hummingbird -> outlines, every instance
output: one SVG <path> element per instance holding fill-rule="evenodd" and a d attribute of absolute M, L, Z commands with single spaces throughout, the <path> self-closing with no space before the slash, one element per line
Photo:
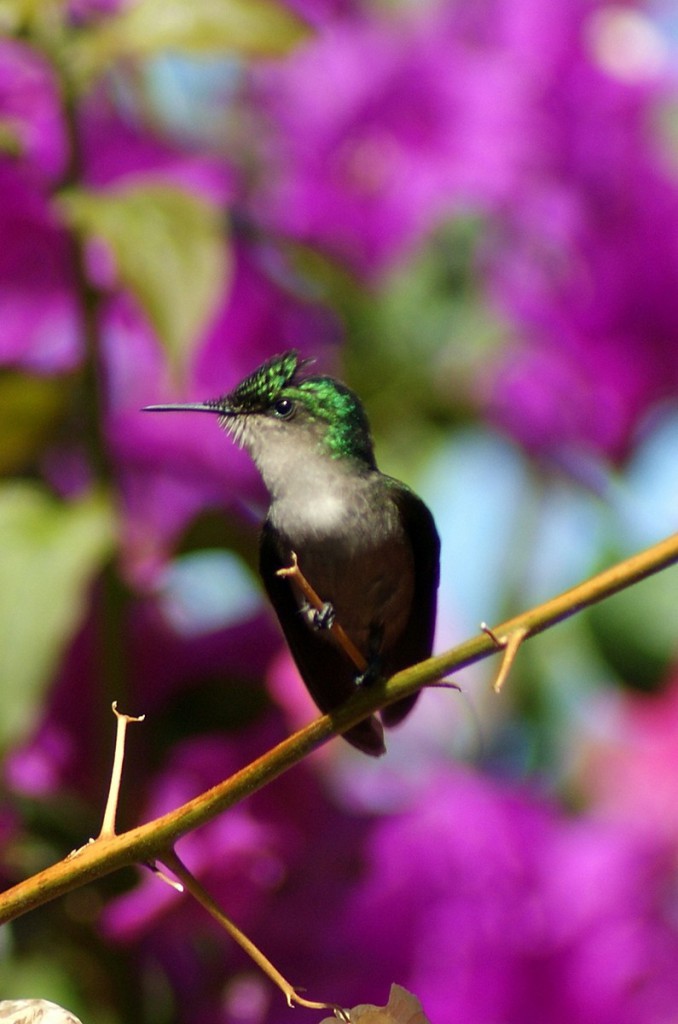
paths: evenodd
<path fill-rule="evenodd" d="M 259 565 L 261 577 L 303 681 L 320 711 L 330 714 L 355 692 L 356 687 L 386 677 L 431 655 L 436 614 L 440 543 L 431 511 L 408 486 L 378 470 L 368 418 L 359 397 L 343 383 L 329 376 L 303 374 L 308 361 L 292 350 L 266 360 L 229 393 L 206 402 L 150 406 L 144 411 L 195 411 L 216 414 L 220 426 L 250 454 L 263 479 L 271 501 L 260 534 Z M 379 756 L 385 752 L 383 726 L 395 726 L 410 712 L 418 694 L 397 701 L 343 733 L 345 740 L 368 755 Z M 321 609 L 311 607 L 293 577 L 279 575 L 279 570 L 288 568 L 296 555 L 300 570 L 324 603 Z M 368 666 L 359 673 L 329 627 L 338 622 Z"/>

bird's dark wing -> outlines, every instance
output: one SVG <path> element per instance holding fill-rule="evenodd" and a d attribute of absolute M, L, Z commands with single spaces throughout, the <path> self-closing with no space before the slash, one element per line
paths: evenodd
<path fill-rule="evenodd" d="M 439 578 L 440 541 L 432 514 L 423 501 L 412 491 L 397 481 L 393 481 L 391 496 L 398 506 L 404 529 L 412 549 L 415 575 L 413 596 L 410 614 L 406 625 L 393 647 L 385 655 L 384 671 L 389 675 L 427 658 L 431 655 L 434 636 Z M 415 694 L 391 705 L 381 712 L 382 720 L 388 727 L 399 723 L 412 708 L 419 694 Z"/>
<path fill-rule="evenodd" d="M 289 566 L 291 559 L 283 556 L 276 531 L 267 521 L 263 526 L 260 541 L 260 573 L 270 600 L 275 610 L 297 667 L 311 696 L 320 710 L 325 713 L 330 713 L 345 702 L 355 691 L 356 671 L 348 660 L 344 652 L 334 647 L 327 637 L 309 627 L 301 614 L 289 580 L 277 575 L 277 569 Z M 377 757 L 385 752 L 382 726 L 374 715 L 343 733 L 344 739 L 367 754 Z"/>

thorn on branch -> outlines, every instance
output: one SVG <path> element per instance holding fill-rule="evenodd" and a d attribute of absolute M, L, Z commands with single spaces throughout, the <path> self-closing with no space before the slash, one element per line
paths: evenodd
<path fill-rule="evenodd" d="M 138 827 L 128 833 L 111 837 L 106 844 L 91 843 L 65 859 L 14 885 L 0 894 L 0 925 L 13 920 L 59 896 L 125 865 L 146 861 L 162 852 L 170 841 L 175 841 L 263 787 L 301 761 L 303 757 L 334 735 L 333 724 L 328 716 L 322 716 L 211 790 L 176 808 L 162 817 Z M 501 639 L 494 638 L 495 647 L 508 646 L 509 635 L 513 635 L 513 650 L 507 655 L 513 658 L 523 640 L 556 625 L 571 616 L 678 563 L 678 537 L 677 533 L 506 622 L 496 629 Z M 479 661 L 492 653 L 487 643 L 474 638 L 429 660 L 428 667 L 416 669 L 418 685 Z M 414 669 L 403 671 L 402 689 L 413 683 Z"/>
<path fill-rule="evenodd" d="M 494 693 L 499 693 L 503 687 L 513 665 L 516 656 L 520 647 L 531 631 L 526 626 L 518 626 L 505 635 L 498 637 L 492 629 L 485 623 L 481 623 L 481 630 L 489 636 L 498 648 L 503 650 L 503 656 L 499 671 L 493 685 Z"/>
<path fill-rule="evenodd" d="M 499 639 L 494 631 L 485 621 L 480 623 L 480 627 L 481 631 L 487 634 L 493 642 L 498 649 L 504 648 L 504 643 Z"/>
<path fill-rule="evenodd" d="M 424 684 L 424 688 L 433 688 L 450 689 L 462 693 L 463 691 L 461 686 L 452 680 L 444 678 L 440 678 Z"/>
<path fill-rule="evenodd" d="M 89 838 L 86 844 L 80 847 L 74 849 L 69 852 L 65 859 L 67 861 L 69 861 L 81 854 L 83 850 L 88 849 L 86 848 L 97 841 L 93 838 Z"/>
<path fill-rule="evenodd" d="M 182 894 L 185 890 L 184 884 L 175 879 L 171 878 L 159 867 L 155 861 L 149 861 L 144 864 L 151 870 L 153 874 L 175 891 Z"/>
<path fill-rule="evenodd" d="M 98 839 L 110 838 L 116 835 L 115 827 L 125 749 L 126 732 L 128 723 L 144 722 L 145 716 L 136 717 L 124 714 L 117 710 L 117 701 L 113 701 L 112 709 L 117 721 L 115 749 L 108 796 L 101 829 Z"/>

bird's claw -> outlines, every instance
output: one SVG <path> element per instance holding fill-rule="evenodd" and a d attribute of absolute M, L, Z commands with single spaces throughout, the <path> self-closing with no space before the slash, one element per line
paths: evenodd
<path fill-rule="evenodd" d="M 331 629 L 335 622 L 336 618 L 336 614 L 333 605 L 329 602 L 325 602 L 321 609 L 314 609 L 312 616 L 312 624 L 315 629 L 322 631 Z"/>
<path fill-rule="evenodd" d="M 378 656 L 374 656 L 370 660 L 363 672 L 359 673 L 355 678 L 355 685 L 359 688 L 372 685 L 381 677 L 381 661 Z"/>

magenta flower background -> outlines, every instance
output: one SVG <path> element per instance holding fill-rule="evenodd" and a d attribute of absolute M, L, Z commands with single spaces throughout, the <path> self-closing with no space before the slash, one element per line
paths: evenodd
<path fill-rule="evenodd" d="M 457 769 L 444 772 L 408 813 L 367 823 L 325 807 L 322 819 L 309 779 L 282 781 L 227 823 L 220 821 L 185 842 L 184 852 L 236 917 L 252 930 L 264 926 L 267 951 L 277 963 L 303 962 L 308 981 L 344 991 L 348 1002 L 359 1002 L 367 989 L 357 965 L 370 961 L 370 990 L 383 993 L 396 976 L 411 990 L 424 993 L 431 1020 L 552 1020 L 635 1021 L 669 1019 L 678 995 L 672 970 L 678 940 L 662 894 L 671 852 L 596 818 L 570 822 L 535 793 L 512 791 Z M 138 892 L 113 904 L 106 919 L 107 930 L 121 942 L 136 937 L 143 955 L 180 963 L 188 921 L 199 933 L 212 927 L 148 878 Z M 165 800 L 148 813 L 176 805 L 189 792 L 217 779 L 229 750 L 215 738 L 178 752 L 165 778 Z M 221 975 L 207 971 L 187 989 L 186 1020 L 198 1020 L 205 1010 L 199 985 L 220 987 Z M 232 950 L 227 954 L 235 977 L 248 971 L 242 957 Z M 327 871 L 344 878 L 345 889 L 327 885 Z M 282 1020 L 284 1011 L 273 1003 L 265 1020 Z M 181 790 L 168 792 L 173 770 Z M 295 937 L 290 946 L 289 918 L 295 920 Z"/>
<path fill-rule="evenodd" d="M 669 66 L 638 66 L 635 77 L 618 78 L 601 65 L 603 49 L 625 9 L 580 3 L 539 4 L 528 0 L 498 3 L 432 6 L 387 31 L 364 18 L 348 18 L 331 27 L 298 57 L 264 77 L 262 87 L 275 127 L 269 154 L 276 172 L 256 200 L 282 230 L 327 249 L 369 276 L 381 272 L 415 245 L 441 217 L 470 209 L 490 217 L 492 227 L 487 283 L 500 311 L 515 324 L 517 338 L 486 383 L 489 411 L 522 442 L 547 454 L 575 444 L 616 457 L 624 456 L 639 420 L 651 405 L 676 391 L 675 233 L 665 228 L 676 219 L 675 173 L 648 123 L 652 102 L 671 93 Z"/>
<path fill-rule="evenodd" d="M 264 211 L 276 226 L 305 240 L 322 245 L 366 274 L 377 272 L 420 238 L 440 216 L 473 201 L 495 203 L 507 198 L 530 143 L 522 121 L 525 111 L 522 80 L 499 50 L 471 51 L 437 18 L 418 19 L 384 30 L 383 24 L 359 18 L 332 27 L 293 62 L 263 77 L 262 89 L 276 127 L 269 154 L 275 170 L 272 189 L 263 188 Z"/>
<path fill-rule="evenodd" d="M 119 827 L 162 815 L 242 767 L 314 715 L 256 581 L 257 531 L 267 497 L 251 461 L 207 417 L 142 414 L 145 404 L 216 398 L 271 355 L 293 347 L 353 385 L 367 401 L 384 470 L 404 476 L 431 501 L 430 466 L 452 466 L 435 510 L 444 539 L 454 535 L 463 556 L 442 580 L 438 647 L 460 640 L 468 596 L 454 587 L 472 577 L 487 606 L 511 615 L 534 600 L 534 577 L 556 590 L 576 582 L 568 558 L 592 572 L 629 552 L 634 466 L 658 431 L 678 421 L 678 166 L 670 126 L 676 103 L 676 27 L 663 5 L 579 0 L 473 0 L 386 4 L 362 0 L 289 0 L 290 38 L 274 55 L 263 16 L 247 48 L 210 30 L 209 60 L 196 44 L 109 54 L 81 81 L 82 44 L 125 22 L 127 3 L 79 0 L 60 8 L 60 46 L 46 44 L 41 15 L 6 31 L 0 49 L 0 519 L 27 493 L 44 518 L 0 540 L 0 648 L 24 636 L 20 659 L 0 661 L 5 719 L 21 704 L 24 724 L 4 736 L 0 863 L 7 886 L 63 856 L 98 830 L 111 761 L 113 698 L 148 721 L 131 729 Z M 678 1016 L 675 771 L 675 601 L 668 587 L 634 592 L 636 617 L 604 609 L 531 643 L 501 698 L 488 697 L 492 675 L 461 676 L 462 692 L 426 693 L 415 718 L 393 734 L 384 763 L 368 764 L 336 740 L 299 766 L 178 844 L 188 866 L 285 975 L 315 998 L 384 1004 L 393 981 L 416 993 L 431 1021 L 447 1024 L 671 1024 Z M 18 923 L 7 949 L 8 997 L 51 996 L 55 978 L 83 1020 L 276 1024 L 290 1015 L 282 998 L 198 906 L 143 870 L 113 877 Z M 159 189 L 176 198 L 158 250 L 119 220 L 84 229 L 69 214 L 69 197 L 109 204 L 136 189 Z M 74 531 L 69 561 L 56 546 L 63 517 L 82 509 L 94 494 L 106 505 L 106 545 Z M 668 441 L 642 499 L 675 508 L 675 445 Z M 206 94 L 224 118 L 198 142 L 189 129 Z M 496 473 L 473 467 L 480 440 L 492 448 Z M 173 333 L 157 312 L 161 308 L 200 327 Z M 48 650 L 51 604 L 70 611 Z M 219 281 L 211 298 L 184 253 Z M 451 521 L 464 487 L 474 514 Z M 489 537 L 487 507 L 508 521 Z M 520 502 L 514 509 L 496 481 L 507 479 Z M 178 91 L 157 93 L 169 66 Z M 8 667 L 26 664 L 25 682 L 15 685 Z M 20 603 L 28 571 L 35 577 L 30 602 Z"/>

